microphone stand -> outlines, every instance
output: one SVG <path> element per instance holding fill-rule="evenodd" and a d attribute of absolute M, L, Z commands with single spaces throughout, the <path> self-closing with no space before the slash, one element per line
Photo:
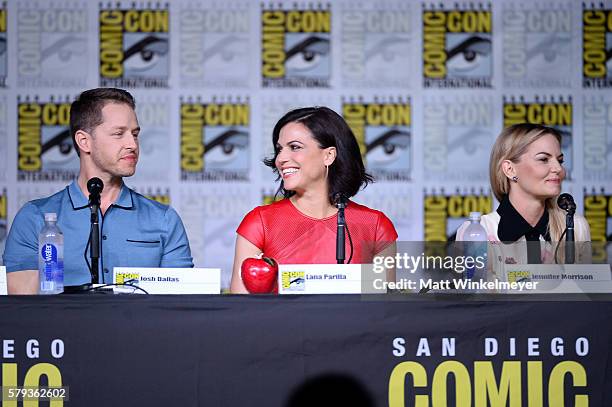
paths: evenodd
<path fill-rule="evenodd" d="M 345 200 L 341 198 L 337 201 L 336 205 L 338 209 L 337 224 L 336 249 L 337 264 L 344 264 L 345 256 L 345 232 L 346 226 L 345 213 L 344 211 L 347 204 Z"/>
<path fill-rule="evenodd" d="M 99 225 L 98 212 L 100 205 L 100 193 L 95 194 L 90 194 L 89 199 L 89 204 L 91 212 L 90 220 L 91 224 L 90 235 L 90 251 L 92 284 L 97 284 L 99 281 L 99 261 L 100 253 L 99 230 Z"/>
<path fill-rule="evenodd" d="M 574 216 L 576 209 L 575 203 L 567 208 L 566 217 L 566 241 L 565 260 L 565 264 L 573 264 L 575 261 L 575 255 L 574 232 Z"/>

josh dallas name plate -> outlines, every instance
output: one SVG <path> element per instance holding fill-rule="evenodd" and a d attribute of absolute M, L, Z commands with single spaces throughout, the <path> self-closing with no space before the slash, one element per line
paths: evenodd
<path fill-rule="evenodd" d="M 122 293 L 127 292 L 157 294 L 220 294 L 221 274 L 221 270 L 217 268 L 140 268 L 114 267 L 114 283 L 118 285 L 114 292 Z"/>

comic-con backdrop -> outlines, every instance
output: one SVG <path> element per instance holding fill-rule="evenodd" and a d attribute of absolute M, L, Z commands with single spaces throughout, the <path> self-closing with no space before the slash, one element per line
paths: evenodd
<path fill-rule="evenodd" d="M 274 200 L 275 178 L 261 160 L 272 153 L 271 130 L 278 118 L 293 107 L 326 104 L 344 116 L 356 135 L 367 167 L 378 181 L 357 196 L 356 200 L 385 212 L 394 222 L 401 240 L 448 240 L 471 210 L 487 212 L 497 207 L 488 184 L 488 157 L 491 145 L 503 126 L 525 121 L 545 124 L 561 130 L 568 174 L 563 190 L 572 193 L 590 222 L 593 240 L 612 240 L 612 1 L 585 3 L 569 0 L 481 2 L 465 1 L 439 2 L 398 0 L 257 2 L 248 0 L 174 0 L 170 2 L 58 0 L 10 0 L 0 4 L 0 250 L 13 217 L 23 202 L 55 192 L 69 182 L 78 171 L 78 160 L 68 135 L 69 104 L 83 89 L 109 85 L 129 89 L 137 98 L 137 113 L 142 129 L 140 161 L 136 175 L 126 183 L 149 197 L 175 206 L 186 225 L 196 266 L 222 267 L 227 286 L 237 225 L 251 208 Z"/>

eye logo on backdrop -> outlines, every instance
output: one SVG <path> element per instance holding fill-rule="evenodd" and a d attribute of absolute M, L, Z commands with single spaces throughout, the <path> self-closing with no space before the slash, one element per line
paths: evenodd
<path fill-rule="evenodd" d="M 318 8 L 303 9 L 296 6 L 292 9 L 280 9 L 270 5 L 262 4 L 261 25 L 262 23 L 261 68 L 263 87 L 329 87 L 331 72 L 331 18 L 330 3 Z"/>
<path fill-rule="evenodd" d="M 250 110 L 248 99 L 213 98 L 211 102 L 203 102 L 191 99 L 181 100 L 180 110 L 181 124 L 181 180 L 186 181 L 248 181 L 248 175 L 250 155 L 249 140 Z"/>
<path fill-rule="evenodd" d="M 126 87 L 163 88 L 168 87 L 170 57 L 169 16 L 169 7 L 167 3 L 161 8 L 158 3 L 157 9 L 145 8 L 123 8 L 119 2 L 114 9 L 111 3 L 106 8 L 102 7 L 99 13 L 99 61 L 100 84 L 104 86 L 125 88 Z"/>
<path fill-rule="evenodd" d="M 449 95 L 444 97 L 427 98 L 424 105 L 424 118 L 423 123 L 424 135 L 423 154 L 426 180 L 445 181 L 456 181 L 487 180 L 489 153 L 494 138 L 492 125 L 493 121 L 492 99 L 481 97 L 470 97 Z"/>
<path fill-rule="evenodd" d="M 533 2 L 503 2 L 503 63 L 504 85 L 511 87 L 571 87 L 572 67 L 573 63 L 571 39 L 572 25 L 571 3 L 556 2 L 553 8 L 549 3 Z"/>
<path fill-rule="evenodd" d="M 490 2 L 483 8 L 481 3 L 477 9 L 472 2 L 455 4 L 455 8 L 448 9 L 443 5 L 423 4 L 422 18 L 423 22 L 423 83 L 425 88 L 453 88 L 457 87 L 480 88 L 490 88 L 492 79 L 493 54 L 492 39 L 492 15 Z"/>
<path fill-rule="evenodd" d="M 89 60 L 91 59 L 88 43 L 88 18 L 86 1 L 58 2 L 34 1 L 32 2 L 17 2 L 18 7 L 17 14 L 18 25 L 17 36 L 17 79 L 19 86 L 40 87 L 84 87 L 87 82 Z"/>
<path fill-rule="evenodd" d="M 562 143 L 561 148 L 564 155 L 564 163 L 563 165 L 566 170 L 566 179 L 571 179 L 573 165 L 572 98 L 537 96 L 530 98 L 526 98 L 522 96 L 516 98 L 512 96 L 508 97 L 504 96 L 503 107 L 503 126 L 507 127 L 514 124 L 526 122 L 536 124 L 540 124 L 554 128 L 560 132 L 562 136 Z"/>
<path fill-rule="evenodd" d="M 583 23 L 582 55 L 583 77 L 583 88 L 607 88 L 612 87 L 612 10 L 603 8 L 603 3 L 591 2 L 583 3 L 582 21 Z"/>
<path fill-rule="evenodd" d="M 400 1 L 377 4 L 373 2 L 365 4 L 347 0 L 342 11 L 342 47 L 341 52 L 343 85 L 359 87 L 408 86 L 412 76 L 411 51 L 411 43 L 413 34 L 411 5 L 406 2 Z"/>
<path fill-rule="evenodd" d="M 583 150 L 584 178 L 589 181 L 598 182 L 604 182 L 612 179 L 612 98 L 608 95 L 595 96 L 585 97 L 583 104 Z"/>
<path fill-rule="evenodd" d="M 374 99 L 370 102 L 364 102 L 362 98 L 350 98 L 343 100 L 342 115 L 357 138 L 367 170 L 379 181 L 403 181 L 411 179 L 412 163 L 412 138 L 411 101 L 409 97 L 382 97 Z"/>
<path fill-rule="evenodd" d="M 599 190 L 594 189 L 584 189 L 584 214 L 589 224 L 593 254 L 593 262 L 600 262 L 607 263 L 608 259 L 612 259 L 612 245 L 607 242 L 612 242 L 612 194 L 603 188 Z"/>
<path fill-rule="evenodd" d="M 0 5 L 0 87 L 6 87 L 6 79 L 8 72 L 8 52 L 7 23 L 7 13 L 6 2 L 2 2 Z"/>
<path fill-rule="evenodd" d="M 445 242 L 451 240 L 455 240 L 456 231 L 469 216 L 470 212 L 477 211 L 482 214 L 486 214 L 492 211 L 492 197 L 490 192 L 486 192 L 482 189 L 479 190 L 463 191 L 456 190 L 454 194 L 447 194 L 442 188 L 439 192 L 434 189 L 430 191 L 425 190 L 424 199 L 424 240 L 428 242 Z"/>
<path fill-rule="evenodd" d="M 20 96 L 17 103 L 18 125 L 18 146 L 17 176 L 19 181 L 69 181 L 77 176 L 79 169 L 79 162 L 69 131 L 69 118 L 71 99 L 51 97 L 47 98 Z"/>
<path fill-rule="evenodd" d="M 251 66 L 249 41 L 250 23 L 249 6 L 248 2 L 228 1 L 221 3 L 203 4 L 190 4 L 180 10 L 180 46 L 179 51 L 181 84 L 186 87 L 201 86 L 232 86 L 241 87 L 248 86 Z M 207 7 L 203 11 L 200 7 Z"/>

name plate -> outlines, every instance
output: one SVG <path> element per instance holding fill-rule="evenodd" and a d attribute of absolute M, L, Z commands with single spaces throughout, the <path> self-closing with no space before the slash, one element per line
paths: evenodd
<path fill-rule="evenodd" d="M 6 267 L 4 266 L 0 266 L 0 295 L 7 295 L 7 286 L 6 271 Z"/>
<path fill-rule="evenodd" d="M 113 271 L 113 280 L 115 284 L 127 284 L 138 286 L 141 290 L 126 286 L 118 286 L 113 289 L 117 293 L 124 293 L 128 292 L 139 293 L 144 293 L 143 290 L 150 294 L 220 294 L 221 288 L 221 270 L 217 268 L 143 268 L 115 267 Z"/>
<path fill-rule="evenodd" d="M 504 277 L 508 283 L 532 283 L 533 289 L 522 291 L 522 293 L 612 293 L 612 273 L 609 264 L 570 264 L 566 265 L 546 264 L 507 264 L 504 268 Z M 515 291 L 509 290 L 509 292 L 517 292 Z"/>
<path fill-rule="evenodd" d="M 279 294 L 361 294 L 361 264 L 306 264 L 304 265 L 279 265 L 278 284 L 279 290 Z"/>

